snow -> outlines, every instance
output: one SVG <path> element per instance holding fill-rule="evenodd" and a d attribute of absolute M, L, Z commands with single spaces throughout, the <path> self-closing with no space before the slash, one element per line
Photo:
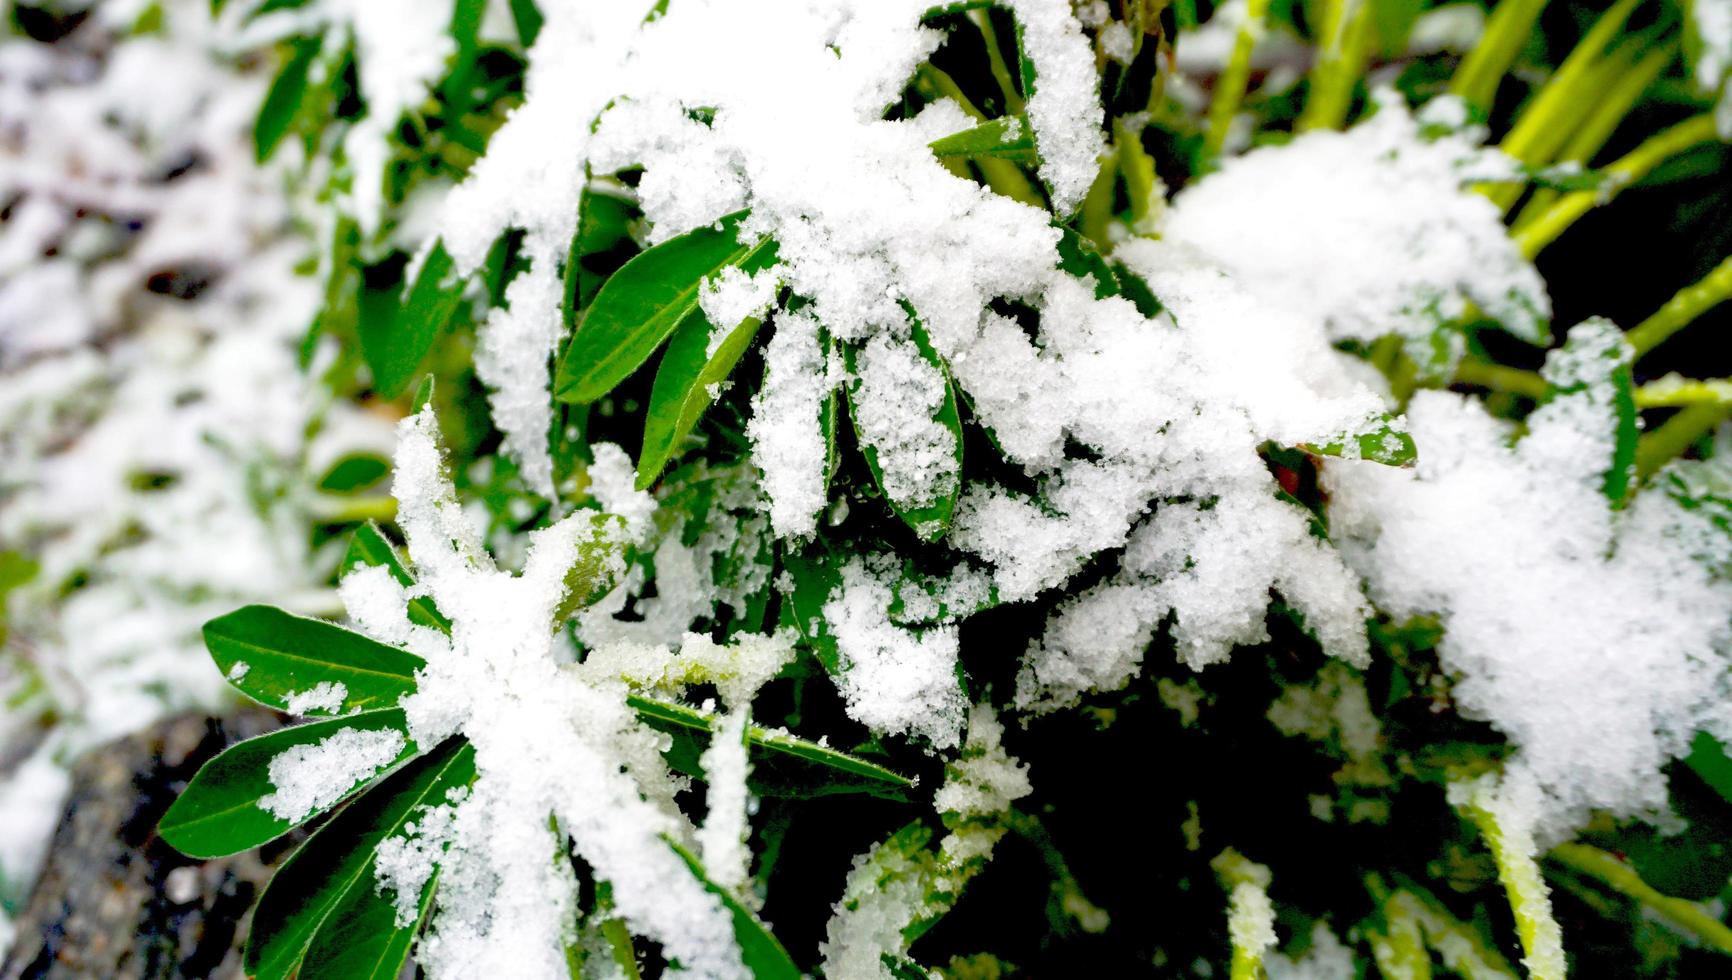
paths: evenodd
<path fill-rule="evenodd" d="M 1703 514 L 1680 506 L 1662 492 L 1644 491 L 1619 512 L 1603 496 L 1614 421 L 1603 385 L 1586 385 L 1552 400 L 1528 418 L 1527 434 L 1511 446 L 1514 431 L 1468 398 L 1441 392 L 1421 392 L 1407 414 L 1420 456 L 1416 469 L 1402 470 L 1351 461 L 1328 462 L 1323 473 L 1333 537 L 1380 607 L 1392 616 L 1437 615 L 1446 631 L 1438 649 L 1444 667 L 1459 676 L 1452 693 L 1461 711 L 1496 725 L 1518 749 L 1510 769 L 1542 791 L 1539 836 L 1556 837 L 1596 808 L 1628 815 L 1657 815 L 1667 807 L 1662 765 L 1685 752 L 1697 728 L 1728 734 L 1727 665 L 1732 649 L 1732 589 L 1711 571 L 1729 545 Z M 1570 332 L 1571 344 L 1548 359 L 1547 372 L 1556 382 L 1570 377 L 1617 333 L 1592 320 Z"/>
<path fill-rule="evenodd" d="M 1003 750 L 1001 724 L 990 707 L 981 703 L 968 709 L 967 739 L 957 759 L 946 768 L 946 780 L 935 796 L 935 806 L 944 816 L 948 831 L 935 848 L 928 848 L 929 832 L 919 823 L 909 825 L 855 859 L 820 946 L 824 976 L 887 980 L 894 977 L 883 960 L 906 958 L 909 943 L 904 931 L 916 923 L 947 912 L 969 880 L 984 866 L 1005 830 L 1004 820 L 1014 802 L 1032 792 L 1026 767 Z"/>
<path fill-rule="evenodd" d="M 1732 3 L 1727 0 L 1694 0 L 1689 6 L 1691 23 L 1700 46 L 1695 62 L 1695 79 L 1698 87 L 1709 93 L 1718 93 L 1718 100 L 1714 111 L 1717 127 L 1722 139 L 1732 140 Z"/>
<path fill-rule="evenodd" d="M 313 491 L 323 467 L 340 455 L 390 446 L 390 425 L 326 394 L 296 366 L 296 352 L 318 301 L 318 283 L 294 271 L 313 248 L 293 227 L 280 172 L 256 167 L 250 129 L 271 68 L 265 61 L 238 62 L 226 53 L 232 24 L 211 24 L 207 2 L 163 3 L 161 32 L 120 38 L 132 25 L 108 20 L 121 5 L 106 5 L 66 42 L 50 46 L 12 35 L 0 41 L 0 195 L 10 206 L 0 229 L 0 541 L 40 563 L 38 576 L 7 596 L 10 641 L 0 657 L 0 757 L 40 752 L 41 766 L 68 766 L 86 750 L 181 711 L 221 709 L 235 697 L 203 648 L 201 624 L 246 603 L 267 602 L 314 614 L 336 609 L 326 581 L 337 554 L 308 546 L 307 529 L 332 502 Z M 18 808 L 4 817 L 8 845 L 0 859 L 5 902 L 22 901 L 59 810 L 64 787 L 19 770 L 0 789 Z"/>
<path fill-rule="evenodd" d="M 593 461 L 588 469 L 590 494 L 604 511 L 617 515 L 625 521 L 626 540 L 642 543 L 653 529 L 651 521 L 656 509 L 656 501 L 647 493 L 635 489 L 636 472 L 630 458 L 622 448 L 612 443 L 598 442 L 591 446 Z"/>
<path fill-rule="evenodd" d="M 314 714 L 336 714 L 340 712 L 347 697 L 347 687 L 341 682 L 321 682 L 306 691 L 292 692 L 285 695 L 286 709 L 288 713 L 299 716 L 306 716 Z"/>
<path fill-rule="evenodd" d="M 919 735 L 937 748 L 954 747 L 960 739 L 967 705 L 956 675 L 959 648 L 958 631 L 952 624 L 912 630 L 891 623 L 885 615 L 894 597 L 886 569 L 875 568 L 865 560 L 855 559 L 841 570 L 841 581 L 822 609 L 839 654 L 840 671 L 833 677 L 851 717 L 880 732 Z"/>
<path fill-rule="evenodd" d="M 722 977 L 745 976 L 728 912 L 665 842 L 692 840 L 696 833 L 672 802 L 676 787 L 660 754 L 663 736 L 641 724 L 624 701 L 624 682 L 571 664 L 555 643 L 553 613 L 565 596 L 567 570 L 587 551 L 618 574 L 623 520 L 583 510 L 532 534 L 521 574 L 500 570 L 483 549 L 445 474 L 432 414 L 427 410 L 402 422 L 393 491 L 419 583 L 452 621 L 450 649 L 430 654 L 417 691 L 402 700 L 414 742 L 430 746 L 460 731 L 474 748 L 478 778 L 451 814 L 450 846 L 441 865 L 439 904 L 417 959 L 434 976 L 504 971 L 517 976 L 566 976 L 564 948 L 576 938 L 576 884 L 568 862 L 547 860 L 557 843 L 547 824 L 550 813 L 581 859 L 612 886 L 616 909 L 633 931 L 661 942 L 669 955 L 697 974 Z M 403 902 L 433 849 L 409 863 L 407 844 L 392 872 Z"/>
<path fill-rule="evenodd" d="M 293 746 L 271 759 L 268 770 L 273 792 L 259 799 L 258 806 L 278 818 L 296 823 L 331 806 L 360 782 L 368 779 L 398 758 L 406 744 L 403 734 L 391 728 L 366 730 L 348 727 L 314 744 Z"/>
<path fill-rule="evenodd" d="M 821 412 L 834 391 L 817 320 L 802 312 L 785 312 L 775 316 L 772 335 L 765 349 L 766 373 L 764 384 L 754 398 L 747 428 L 754 463 L 762 471 L 770 524 L 778 538 L 804 538 L 812 535 L 825 504 L 829 446 L 821 426 Z"/>
<path fill-rule="evenodd" d="M 1373 340 L 1393 332 L 1421 352 L 1439 325 L 1464 315 L 1472 303 L 1514 335 L 1535 342 L 1545 337 L 1550 305 L 1542 281 L 1506 232 L 1499 209 L 1485 196 L 1461 193 L 1469 179 L 1509 168 L 1499 153 L 1477 145 L 1484 133 L 1466 129 L 1422 139 L 1422 127 L 1395 92 L 1374 92 L 1378 112 L 1346 132 L 1316 131 L 1224 161 L 1222 168 L 1176 196 L 1160 232 L 1165 240 L 1192 245 L 1279 308 L 1321 318 L 1331 339 Z"/>

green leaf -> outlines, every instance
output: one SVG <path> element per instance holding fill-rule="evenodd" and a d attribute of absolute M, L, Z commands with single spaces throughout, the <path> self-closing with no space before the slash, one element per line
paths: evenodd
<path fill-rule="evenodd" d="M 521 43 L 525 49 L 532 46 L 539 34 L 544 19 L 534 0 L 508 0 L 509 9 Z"/>
<path fill-rule="evenodd" d="M 407 588 L 416 582 L 394 547 L 376 523 L 370 521 L 356 528 L 351 538 L 350 547 L 341 564 L 344 573 L 358 566 L 381 566 L 386 568 L 397 582 Z M 438 629 L 442 632 L 450 634 L 450 621 L 439 611 L 430 597 L 421 596 L 410 600 L 407 609 L 408 618 L 414 623 Z"/>
<path fill-rule="evenodd" d="M 415 655 L 327 622 L 297 616 L 271 606 L 251 605 L 206 623 L 203 636 L 214 661 L 233 686 L 260 704 L 288 712 L 291 697 L 323 683 L 341 684 L 347 689 L 340 712 L 395 707 L 401 697 L 416 690 L 415 672 L 425 664 Z"/>
<path fill-rule="evenodd" d="M 1093 280 L 1096 299 L 1103 299 L 1120 294 L 1119 281 L 1112 267 L 1099 253 L 1093 243 L 1068 227 L 1061 225 L 1056 225 L 1061 235 L 1058 246 L 1059 266 L 1062 271 L 1076 278 Z"/>
<path fill-rule="evenodd" d="M 361 317 L 359 330 L 362 353 L 373 374 L 375 391 L 383 398 L 395 398 L 405 390 L 443 328 L 456 310 L 465 290 L 464 280 L 456 274 L 455 263 L 440 241 L 436 240 L 397 309 L 391 314 Z"/>
<path fill-rule="evenodd" d="M 929 146 L 936 156 L 942 159 L 956 157 L 969 158 L 984 157 L 1008 159 L 1020 163 L 1036 163 L 1033 132 L 1025 116 L 1019 114 L 995 118 L 963 131 L 932 141 Z"/>
<path fill-rule="evenodd" d="M 723 382 L 754 339 L 763 320 L 750 316 L 733 327 L 711 353 L 708 348 L 713 327 L 704 315 L 689 316 L 676 331 L 658 367 L 646 413 L 644 438 L 638 461 L 636 487 L 641 490 L 653 485 L 671 457 L 716 397 Z"/>
<path fill-rule="evenodd" d="M 1370 430 L 1338 439 L 1325 444 L 1304 444 L 1298 448 L 1317 455 L 1362 459 L 1393 466 L 1411 465 L 1417 458 L 1417 449 L 1413 437 L 1392 418 L 1386 415 L 1379 420 L 1379 424 Z"/>
<path fill-rule="evenodd" d="M 1686 765 L 1723 798 L 1728 802 L 1732 802 L 1732 759 L 1727 756 L 1723 746 L 1712 736 L 1705 732 L 1698 732 L 1692 743 L 1690 752 L 1684 761 Z"/>
<path fill-rule="evenodd" d="M 389 473 L 390 463 L 382 457 L 367 453 L 348 454 L 336 461 L 319 481 L 318 489 L 327 492 L 345 494 L 363 491 L 377 484 Z"/>
<path fill-rule="evenodd" d="M 818 795 L 822 792 L 874 792 L 902 800 L 913 786 L 911 779 L 870 761 L 794 736 L 749 725 L 746 737 L 754 759 L 754 767 L 783 765 L 787 779 L 777 779 L 776 785 L 791 789 L 803 789 L 802 795 Z M 628 695 L 627 702 L 645 723 L 665 732 L 690 734 L 707 737 L 713 728 L 710 716 L 690 707 L 637 695 Z M 785 764 L 791 762 L 806 769 L 805 773 L 794 773 Z M 834 781 L 835 776 L 847 777 L 839 782 Z M 794 795 L 784 792 L 773 795 Z"/>
<path fill-rule="evenodd" d="M 840 573 L 830 562 L 794 555 L 785 555 L 782 564 L 795 585 L 783 607 L 783 617 L 798 630 L 822 666 L 833 675 L 839 668 L 839 656 L 835 640 L 828 632 L 822 608 L 840 583 Z"/>
<path fill-rule="evenodd" d="M 377 846 L 388 837 L 399 834 L 421 807 L 444 804 L 451 789 L 467 786 L 475 778 L 473 750 L 464 740 L 453 738 L 397 772 L 334 817 L 287 860 L 270 881 L 256 907 L 243 961 L 246 974 L 261 980 L 287 978 L 299 967 L 302 980 L 314 977 L 395 977 L 414 935 L 414 927 L 399 929 L 388 915 L 391 906 L 375 893 L 374 862 Z"/>
<path fill-rule="evenodd" d="M 744 964 L 755 980 L 800 980 L 802 973 L 776 938 L 755 915 L 727 890 L 711 882 L 697 858 L 670 838 L 667 843 L 711 893 L 717 896 L 733 917 L 735 936 L 740 947 Z"/>
<path fill-rule="evenodd" d="M 635 208 L 627 198 L 595 191 L 587 183 L 580 194 L 577 225 L 568 254 L 565 272 L 564 322 L 568 329 L 576 326 L 578 313 L 592 304 L 601 285 L 618 266 L 620 253 L 636 247 L 630 232 Z"/>
<path fill-rule="evenodd" d="M 625 564 L 620 558 L 622 547 L 621 540 L 622 518 L 612 514 L 591 513 L 590 537 L 579 542 L 574 562 L 565 577 L 566 594 L 555 614 L 554 624 L 563 623 L 578 611 L 605 596 L 614 586 Z"/>
<path fill-rule="evenodd" d="M 704 281 L 729 266 L 739 264 L 764 244 L 740 245 L 736 235 L 745 211 L 722 218 L 715 226 L 704 226 L 646 250 L 625 264 L 602 286 L 583 318 L 561 361 L 555 383 L 555 396 L 564 401 L 591 402 L 605 395 L 639 368 L 687 317 L 702 316 L 697 302 Z"/>
<path fill-rule="evenodd" d="M 1614 509 L 1623 507 L 1636 487 L 1636 451 L 1640 434 L 1638 414 L 1634 397 L 1633 365 L 1634 354 L 1618 328 L 1609 321 L 1596 317 L 1584 321 L 1570 330 L 1562 348 L 1552 351 L 1542 371 L 1550 390 L 1542 406 L 1567 399 L 1580 401 L 1589 411 L 1600 414 L 1612 435 L 1612 455 L 1606 461 L 1601 490 Z"/>
<path fill-rule="evenodd" d="M 165 813 L 158 826 L 159 834 L 173 847 L 191 857 L 206 859 L 236 854 L 275 840 L 298 823 L 283 819 L 260 807 L 259 800 L 276 792 L 268 771 L 271 760 L 295 746 L 314 745 L 344 730 L 376 731 L 388 729 L 406 733 L 407 724 L 402 710 L 391 709 L 314 722 L 275 731 L 235 744 L 205 764 Z M 407 740 L 403 751 L 391 765 L 397 765 L 419 751 Z M 359 779 L 343 796 L 351 795 L 375 777 Z"/>
<path fill-rule="evenodd" d="M 318 36 L 294 38 L 288 41 L 289 53 L 264 98 L 254 126 L 254 141 L 257 160 L 262 163 L 270 157 L 288 131 L 301 106 L 307 90 L 311 66 L 323 45 L 323 34 Z"/>
<path fill-rule="evenodd" d="M 910 319 L 912 338 L 922 357 L 943 375 L 946 392 L 934 419 L 950 431 L 953 438 L 954 477 L 937 500 L 925 506 L 905 507 L 885 491 L 884 495 L 892 509 L 923 541 L 935 541 L 948 532 L 962 483 L 963 439 L 955 392 L 947 367 L 935 351 L 921 322 L 911 315 Z M 856 432 L 863 455 L 880 490 L 884 489 L 883 474 L 876 448 L 859 433 L 855 390 L 857 383 L 846 386 L 850 416 L 856 420 Z M 844 347 L 844 361 L 851 375 L 855 370 L 855 355 L 852 348 Z"/>

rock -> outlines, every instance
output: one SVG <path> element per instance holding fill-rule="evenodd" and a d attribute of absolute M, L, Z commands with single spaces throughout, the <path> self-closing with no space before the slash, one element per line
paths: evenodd
<path fill-rule="evenodd" d="M 277 864 L 304 835 L 297 833 L 258 851 L 204 862 L 182 856 L 155 834 L 160 817 L 199 767 L 229 744 L 280 726 L 280 717 L 266 711 L 251 711 L 220 719 L 194 715 L 175 718 L 91 753 L 74 769 L 72 788 L 40 878 L 15 923 L 17 940 L 0 969 L 0 980 L 43 977 L 153 978 L 166 977 L 241 977 L 240 952 L 249 922 L 249 909 Z"/>

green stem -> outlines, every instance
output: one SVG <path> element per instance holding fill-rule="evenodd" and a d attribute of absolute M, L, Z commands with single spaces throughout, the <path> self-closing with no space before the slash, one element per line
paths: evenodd
<path fill-rule="evenodd" d="M 1025 103 L 1010 72 L 987 9 L 972 9 L 966 15 L 980 33 L 986 49 L 990 70 L 1002 94 L 1007 114 L 1021 114 L 1025 112 Z"/>
<path fill-rule="evenodd" d="M 1710 431 L 1732 413 L 1732 404 L 1717 402 L 1691 404 L 1682 409 L 1657 429 L 1642 436 L 1638 442 L 1636 460 L 1638 475 L 1645 478 L 1688 450 L 1692 444 Z"/>
<path fill-rule="evenodd" d="M 1248 0 L 1244 21 L 1240 24 L 1229 60 L 1216 83 L 1209 111 L 1205 147 L 1210 156 L 1219 156 L 1224 146 L 1231 126 L 1246 93 L 1250 72 L 1252 54 L 1257 41 L 1264 31 L 1270 0 Z"/>
<path fill-rule="evenodd" d="M 1588 845 L 1572 842 L 1559 845 L 1550 852 L 1550 857 L 1566 867 L 1596 879 L 1637 902 L 1677 929 L 1687 932 L 1721 953 L 1732 954 L 1732 930 L 1697 903 L 1662 894 L 1644 881 L 1635 870 L 1610 853 Z"/>
<path fill-rule="evenodd" d="M 1680 290 L 1655 313 L 1627 333 L 1626 338 L 1638 357 L 1648 352 L 1707 311 L 1732 297 L 1732 256 L 1729 256 L 1699 281 Z"/>
<path fill-rule="evenodd" d="M 1229 847 L 1212 860 L 1211 865 L 1230 894 L 1229 933 L 1232 948 L 1229 980 L 1259 980 L 1263 976 L 1262 961 L 1264 954 L 1274 945 L 1273 912 L 1267 893 L 1270 880 L 1269 869 L 1244 857 Z"/>
<path fill-rule="evenodd" d="M 1599 86 L 1590 84 L 1597 80 L 1607 48 L 1614 41 L 1636 5 L 1643 0 L 1617 0 L 1582 38 L 1527 106 L 1501 144 L 1502 151 L 1521 161 L 1536 166 L 1548 163 L 1579 122 L 1592 108 Z"/>
<path fill-rule="evenodd" d="M 1676 42 L 1669 39 L 1646 53 L 1633 67 L 1623 59 L 1616 59 L 1603 69 L 1613 84 L 1594 96 L 1588 116 L 1579 126 L 1556 158 L 1560 161 L 1590 162 L 1650 86 L 1676 55 Z M 1519 231 L 1550 206 L 1560 194 L 1553 188 L 1538 189 L 1516 218 L 1513 227 Z"/>
<path fill-rule="evenodd" d="M 1319 129 L 1340 129 L 1347 119 L 1355 86 L 1363 73 L 1369 44 L 1372 0 L 1328 0 L 1322 28 L 1327 40 L 1312 71 L 1310 88 L 1303 111 L 1296 125 L 1300 131 Z"/>
<path fill-rule="evenodd" d="M 1502 0 L 1493 11 L 1481 39 L 1462 61 L 1451 81 L 1450 91 L 1482 110 L 1489 110 L 1495 97 L 1499 83 L 1529 37 L 1546 0 Z"/>
<path fill-rule="evenodd" d="M 1538 373 L 1486 362 L 1464 360 L 1457 367 L 1455 382 L 1517 394 L 1536 401 L 1541 400 L 1550 390 L 1549 385 Z"/>
<path fill-rule="evenodd" d="M 1662 162 L 1683 151 L 1718 138 L 1714 120 L 1710 114 L 1702 114 L 1685 120 L 1652 137 L 1605 169 L 1610 183 L 1604 189 L 1573 192 L 1562 197 L 1522 229 L 1513 234 L 1523 254 L 1531 258 L 1553 242 L 1576 221 L 1597 205 L 1609 202 L 1625 187 L 1643 178 Z"/>

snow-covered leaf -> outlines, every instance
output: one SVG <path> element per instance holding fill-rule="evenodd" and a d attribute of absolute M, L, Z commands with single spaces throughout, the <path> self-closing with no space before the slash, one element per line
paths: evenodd
<path fill-rule="evenodd" d="M 864 421 L 862 412 L 906 411 L 906 407 L 884 403 L 908 380 L 900 370 L 890 379 L 875 378 L 874 362 L 856 348 L 844 346 L 844 362 L 854 382 L 847 386 L 850 413 L 863 455 L 876 482 L 894 512 L 923 540 L 931 541 L 942 537 L 949 529 L 961 487 L 963 440 L 955 393 L 947 367 L 935 351 L 919 319 L 910 317 L 911 340 L 920 360 L 940 377 L 943 391 L 929 420 L 949 436 L 948 458 L 928 458 L 932 445 L 909 441 L 910 427 L 895 424 L 893 433 Z M 912 482 L 924 483 L 918 488 L 908 486 Z"/>
<path fill-rule="evenodd" d="M 399 698 L 415 689 L 414 673 L 424 665 L 420 657 L 324 621 L 297 616 L 273 607 L 254 604 L 208 622 L 204 628 L 205 641 L 218 668 L 236 689 L 267 707 L 298 714 L 317 709 L 332 714 L 396 706 Z"/>
<path fill-rule="evenodd" d="M 204 765 L 166 812 L 157 827 L 164 840 L 183 853 L 196 858 L 215 858 L 243 852 L 277 838 L 302 821 L 281 818 L 260 803 L 278 790 L 271 777 L 271 761 L 298 747 L 312 747 L 342 732 L 408 732 L 403 711 L 392 709 L 309 723 L 272 732 L 235 744 Z M 413 756 L 419 750 L 405 738 L 393 765 Z M 355 792 L 375 777 L 370 773 L 345 790 L 330 806 Z"/>
<path fill-rule="evenodd" d="M 712 326 L 704 316 L 690 316 L 676 330 L 658 367 L 646 412 L 644 437 L 637 467 L 637 487 L 644 490 L 654 482 L 712 402 L 717 398 L 727 377 L 751 343 L 763 321 L 751 316 L 729 329 L 723 339 L 711 349 Z"/>
<path fill-rule="evenodd" d="M 911 779 L 870 761 L 784 732 L 775 732 L 754 725 L 747 728 L 746 739 L 753 752 L 753 784 L 762 794 L 780 796 L 816 796 L 842 792 L 864 792 L 903 800 L 914 784 Z M 686 706 L 633 694 L 627 700 L 642 721 L 670 734 L 695 736 L 706 742 L 713 725 L 713 717 Z M 702 775 L 680 766 L 688 775 Z"/>
<path fill-rule="evenodd" d="M 345 574 L 356 567 L 373 566 L 384 566 L 399 584 L 408 586 L 415 582 L 396 550 L 376 524 L 368 522 L 356 528 L 352 536 L 349 549 L 344 558 L 341 566 Z M 437 608 L 430 597 L 418 596 L 409 600 L 407 611 L 410 621 L 418 625 L 432 627 L 447 633 L 451 630 L 449 621 Z"/>
<path fill-rule="evenodd" d="M 1308 452 L 1331 457 L 1362 459 L 1394 466 L 1409 465 L 1417 459 L 1417 450 L 1412 436 L 1392 418 L 1385 416 L 1377 425 L 1363 432 L 1322 444 L 1308 444 L 1301 447 Z"/>
<path fill-rule="evenodd" d="M 316 977 L 384 979 L 398 976 L 417 927 L 397 927 L 393 904 L 377 892 L 373 863 L 379 843 L 400 833 L 422 807 L 444 803 L 451 790 L 467 786 L 475 777 L 474 752 L 465 740 L 451 739 L 380 783 L 324 826 L 278 869 L 259 901 L 244 955 L 245 972 L 254 978 Z M 423 904 L 431 898 L 431 884 L 422 895 Z"/>

